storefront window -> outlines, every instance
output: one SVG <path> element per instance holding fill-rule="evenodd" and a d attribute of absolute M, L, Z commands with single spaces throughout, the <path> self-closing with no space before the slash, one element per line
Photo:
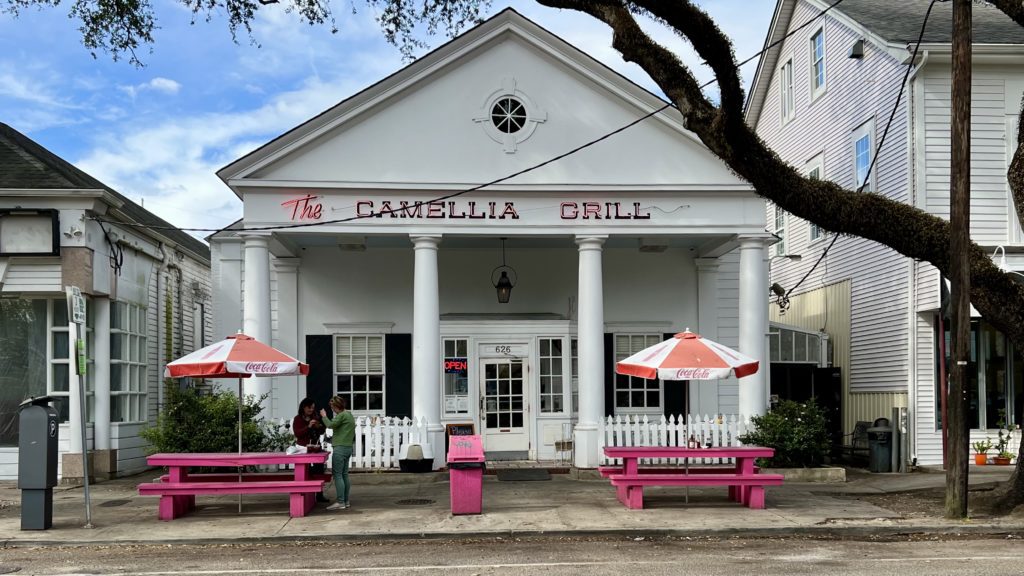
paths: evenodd
<path fill-rule="evenodd" d="M 448 414 L 468 414 L 470 406 L 469 397 L 468 362 L 468 340 L 464 338 L 444 339 L 443 346 L 444 355 L 443 364 L 444 412 Z"/>
<path fill-rule="evenodd" d="M 335 337 L 336 373 L 336 393 L 348 399 L 348 407 L 354 412 L 383 413 L 385 404 L 384 340 L 383 336 L 339 336 Z"/>
<path fill-rule="evenodd" d="M 620 411 L 661 411 L 661 382 L 657 379 L 645 379 L 616 373 L 615 380 L 615 410 Z M 661 334 L 616 334 L 615 339 L 615 360 L 618 362 L 640 351 L 661 341 Z"/>
<path fill-rule="evenodd" d="M 578 414 L 579 406 L 578 400 L 579 394 L 579 381 L 578 358 L 578 339 L 574 337 L 571 341 L 571 379 L 572 405 L 571 409 L 573 417 Z"/>
<path fill-rule="evenodd" d="M 1015 349 L 1003 334 L 986 322 L 978 319 L 971 322 L 970 341 L 970 354 L 966 372 L 966 389 L 968 400 L 967 421 L 971 429 L 995 429 L 1007 413 L 1011 417 L 1005 419 L 1008 424 L 1020 423 L 1022 419 L 1022 401 L 1024 397 L 1024 374 L 1020 374 L 1023 368 L 1020 350 Z M 943 347 L 947 367 L 952 366 L 950 325 L 948 319 L 944 324 Z M 941 402 L 936 402 L 937 426 L 941 428 Z M 936 398 L 940 398 L 941 390 L 938 380 L 939 372 L 937 368 Z M 935 357 L 940 357 L 938 348 Z"/>
<path fill-rule="evenodd" d="M 66 299 L 56 299 L 48 301 L 52 321 L 49 326 L 50 340 L 50 363 L 51 377 L 48 394 L 60 400 L 56 403 L 61 423 L 69 421 L 70 401 L 70 377 L 75 365 L 70 357 L 68 315 Z M 87 304 L 86 325 L 79 328 L 79 336 L 85 340 L 86 366 L 86 374 L 84 378 L 86 401 L 86 420 L 92 423 L 94 412 L 94 368 L 92 335 L 93 321 L 92 306 Z"/>
<path fill-rule="evenodd" d="M 147 343 L 145 318 L 147 313 L 144 308 L 123 302 L 111 302 L 111 317 L 110 354 L 111 422 L 145 422 L 147 410 L 146 406 L 147 376 L 146 357 Z"/>
<path fill-rule="evenodd" d="M 46 355 L 47 323 L 47 301 L 42 299 L 16 299 L 2 298 L 0 302 L 0 446 L 18 446 L 18 421 L 17 414 L 19 404 L 28 397 L 45 395 L 47 390 L 47 359 Z"/>
<path fill-rule="evenodd" d="M 564 409 L 564 393 L 563 382 L 564 378 L 563 363 L 563 338 L 558 338 L 539 338 L 540 350 L 539 358 L 540 366 L 539 374 L 540 382 L 540 400 L 542 413 L 561 413 Z"/>

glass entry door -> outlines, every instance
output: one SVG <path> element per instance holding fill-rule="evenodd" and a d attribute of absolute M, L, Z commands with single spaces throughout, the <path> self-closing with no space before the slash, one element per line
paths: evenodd
<path fill-rule="evenodd" d="M 487 451 L 525 451 L 529 449 L 526 384 L 524 360 L 516 358 L 509 359 L 481 359 L 481 420 L 484 436 L 484 446 Z"/>

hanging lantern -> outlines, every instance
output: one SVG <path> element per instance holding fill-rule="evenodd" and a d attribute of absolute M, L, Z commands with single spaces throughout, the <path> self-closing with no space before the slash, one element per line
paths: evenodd
<path fill-rule="evenodd" d="M 514 269 L 506 264 L 505 253 L 505 238 L 502 238 L 502 264 L 493 270 L 491 276 L 492 284 L 496 290 L 499 304 L 509 303 L 512 288 L 516 285 L 517 275 Z"/>

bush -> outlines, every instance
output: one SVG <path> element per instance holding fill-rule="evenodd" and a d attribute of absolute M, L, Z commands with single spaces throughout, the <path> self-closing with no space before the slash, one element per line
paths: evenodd
<path fill-rule="evenodd" d="M 830 447 L 826 416 L 813 399 L 803 403 L 787 400 L 779 403 L 766 415 L 751 418 L 756 429 L 738 438 L 745 444 L 775 448 L 775 454 L 773 458 L 765 460 L 761 465 L 780 468 L 793 467 L 816 467 L 823 463 Z"/>
<path fill-rule="evenodd" d="M 175 387 L 168 387 L 165 409 L 159 416 L 156 426 L 144 429 L 140 435 L 151 443 L 153 452 L 176 453 L 238 452 L 238 399 L 236 395 L 226 392 L 203 394 L 193 389 L 179 390 Z M 242 450 L 248 452 L 282 451 L 280 434 L 273 431 L 270 426 L 256 419 L 262 410 L 261 403 L 264 398 L 257 399 L 249 395 L 244 399 L 242 410 Z"/>

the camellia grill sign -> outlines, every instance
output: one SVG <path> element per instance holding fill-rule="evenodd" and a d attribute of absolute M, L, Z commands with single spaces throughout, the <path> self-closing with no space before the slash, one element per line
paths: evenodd
<path fill-rule="evenodd" d="M 354 219 L 423 220 L 508 220 L 513 221 L 520 220 L 523 208 L 514 201 L 472 200 L 421 201 L 380 198 L 372 199 L 354 199 Z M 598 221 L 651 220 L 651 212 L 639 202 L 603 201 L 564 201 L 542 208 L 525 208 L 539 214 L 538 210 L 547 211 L 559 221 Z M 308 195 L 296 198 L 292 198 L 280 203 L 290 220 L 294 222 L 311 222 L 322 221 L 326 212 L 322 202 L 323 196 Z"/>

